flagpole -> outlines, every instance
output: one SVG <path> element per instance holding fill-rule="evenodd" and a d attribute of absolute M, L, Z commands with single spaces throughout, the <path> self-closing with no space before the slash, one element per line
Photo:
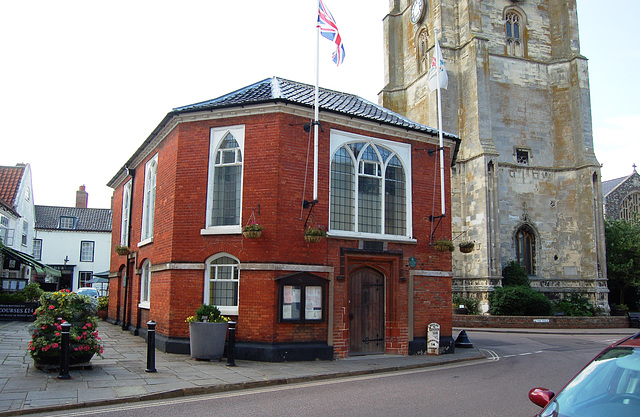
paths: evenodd
<path fill-rule="evenodd" d="M 316 32 L 317 32 L 316 47 L 315 89 L 314 106 L 314 121 L 313 125 L 314 131 L 314 160 L 313 183 L 313 200 L 317 200 L 318 186 L 318 154 L 319 142 L 318 138 L 319 110 L 319 51 L 320 29 L 319 25 L 317 25 Z"/>
<path fill-rule="evenodd" d="M 442 126 L 442 113 L 441 96 L 440 75 L 441 67 L 440 56 L 437 56 L 437 60 L 436 83 L 438 87 L 437 90 L 437 100 L 438 122 L 439 137 L 440 159 L 441 195 L 441 209 L 442 215 L 446 215 L 445 200 L 445 181 L 444 177 L 445 173 L 444 164 L 444 150 Z M 438 31 L 435 29 L 436 43 L 437 41 Z"/>

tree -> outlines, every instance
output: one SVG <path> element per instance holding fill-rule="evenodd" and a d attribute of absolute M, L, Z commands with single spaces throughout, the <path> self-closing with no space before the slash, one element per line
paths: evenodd
<path fill-rule="evenodd" d="M 607 272 L 610 289 L 619 293 L 619 304 L 625 304 L 625 295 L 629 290 L 633 290 L 634 296 L 640 284 L 640 223 L 623 220 L 605 220 L 605 231 L 607 258 Z"/>

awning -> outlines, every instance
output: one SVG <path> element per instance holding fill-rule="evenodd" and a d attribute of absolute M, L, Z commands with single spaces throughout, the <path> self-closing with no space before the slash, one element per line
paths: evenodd
<path fill-rule="evenodd" d="M 29 255 L 4 246 L 0 246 L 0 250 L 5 256 L 15 260 L 19 262 L 24 263 L 29 265 L 35 269 L 37 274 L 41 275 L 45 275 L 57 277 L 61 277 L 61 272 L 37 260 Z"/>

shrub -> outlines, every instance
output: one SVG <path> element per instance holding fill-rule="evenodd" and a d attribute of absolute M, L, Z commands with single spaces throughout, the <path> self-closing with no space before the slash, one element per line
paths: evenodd
<path fill-rule="evenodd" d="M 502 284 L 503 287 L 514 286 L 529 286 L 529 278 L 527 277 L 525 269 L 516 261 L 512 261 L 503 267 L 502 272 L 503 279 Z"/>
<path fill-rule="evenodd" d="M 511 286 L 509 287 L 499 287 L 495 289 L 490 298 L 490 314 L 497 315 L 531 316 L 540 315 L 550 315 L 552 311 L 552 305 L 549 299 L 544 295 L 534 290 L 528 286 Z"/>
<path fill-rule="evenodd" d="M 36 320 L 30 327 L 33 336 L 28 346 L 29 353 L 35 362 L 47 364 L 51 363 L 55 364 L 59 362 L 61 338 L 61 323 L 66 322 L 71 323 L 70 334 L 70 362 L 75 357 L 91 354 L 101 354 L 103 348 L 100 344 L 97 327 L 96 307 L 88 297 L 65 290 L 54 292 L 44 292 L 40 298 L 40 306 L 35 310 Z"/>
<path fill-rule="evenodd" d="M 215 306 L 210 305 L 206 304 L 202 304 L 195 312 L 195 317 L 191 316 L 187 317 L 186 322 L 203 322 L 203 316 L 207 316 L 207 322 L 217 323 L 222 322 L 227 322 L 230 320 L 226 317 L 221 315 L 219 309 Z"/>
<path fill-rule="evenodd" d="M 44 291 L 40 289 L 40 285 L 36 283 L 31 283 L 26 285 L 23 289 L 14 293 L 0 293 L 0 303 L 16 303 L 33 302 L 37 302 Z"/>
<path fill-rule="evenodd" d="M 555 302 L 554 305 L 554 310 L 557 312 L 562 312 L 568 316 L 594 316 L 596 313 L 596 307 L 591 304 L 587 297 L 578 293 L 573 293 L 564 298 Z"/>
<path fill-rule="evenodd" d="M 460 305 L 464 305 L 467 310 L 468 314 L 475 315 L 479 313 L 479 300 L 469 297 L 465 297 L 455 294 L 457 295 L 453 295 L 453 306 L 457 308 Z"/>
<path fill-rule="evenodd" d="M 98 298 L 98 310 L 106 310 L 108 309 L 109 301 L 109 297 L 107 296 L 102 296 Z"/>

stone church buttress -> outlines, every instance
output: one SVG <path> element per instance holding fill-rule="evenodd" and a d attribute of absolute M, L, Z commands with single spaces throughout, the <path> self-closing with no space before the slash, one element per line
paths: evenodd
<path fill-rule="evenodd" d="M 391 0 L 389 13 L 384 20 L 385 46 L 385 85 L 379 96 L 380 104 L 423 124 L 438 126 L 436 93 L 429 90 L 427 80 L 437 31 L 449 79 L 448 89 L 442 92 L 443 130 L 460 135 L 462 142 L 456 163 L 452 170 L 452 215 L 454 243 L 464 240 L 475 241 L 475 250 L 468 254 L 453 252 L 453 293 L 479 298 L 485 311 L 488 307 L 488 296 L 501 282 L 502 266 L 515 259 L 527 270 L 532 286 L 553 299 L 570 292 L 584 292 L 597 305 L 608 311 L 602 189 L 600 179 L 600 167 L 593 150 L 587 59 L 580 54 L 576 0 Z"/>

